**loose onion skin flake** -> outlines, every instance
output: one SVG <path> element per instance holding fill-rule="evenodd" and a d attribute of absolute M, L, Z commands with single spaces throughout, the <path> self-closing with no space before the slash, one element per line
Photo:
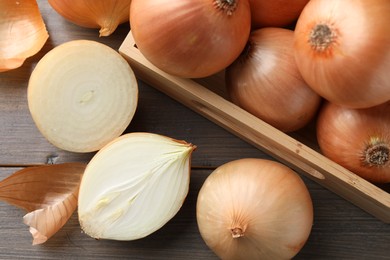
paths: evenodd
<path fill-rule="evenodd" d="M 25 168 L 16 172 L 3 180 L 0 181 L 0 199 L 8 203 L 23 209 L 28 212 L 23 218 L 23 222 L 30 227 L 29 230 L 33 237 L 33 245 L 44 243 L 62 228 L 77 208 L 77 202 L 78 194 L 81 178 L 84 172 L 86 165 L 81 163 L 65 163 L 63 164 L 38 166 Z"/>
<path fill-rule="evenodd" d="M 235 259 L 290 259 L 296 255 L 305 244 L 311 231 L 313 220 L 313 207 L 310 195 L 302 179 L 291 169 L 279 163 L 270 160 L 246 158 L 229 162 L 219 167 L 210 174 L 204 183 L 198 195 L 197 206 L 197 217 L 198 225 L 201 235 L 205 242 L 219 258 L 228 260 Z"/>
<path fill-rule="evenodd" d="M 118 53 L 109 47 L 97 42 L 85 40 L 74 40 L 58 46 L 45 55 L 38 63 L 31 75 L 28 86 L 28 104 L 33 120 L 43 136 L 54 145 L 64 150 L 75 152 L 91 152 L 96 151 L 123 133 L 131 121 L 136 110 L 138 99 L 138 86 L 134 73 L 124 58 Z"/>
<path fill-rule="evenodd" d="M 191 154 L 196 147 L 192 144 L 170 138 L 162 135 L 147 133 L 130 133 L 117 138 L 98 152 L 89 163 L 81 181 L 78 213 L 81 227 L 86 234 L 96 239 L 133 240 L 142 238 L 156 231 L 168 222 L 180 209 L 187 195 L 189 189 Z"/>
<path fill-rule="evenodd" d="M 62 16 L 73 23 L 83 27 L 92 28 L 100 28 L 99 35 L 102 36 L 109 36 L 116 30 L 117 26 L 129 20 L 129 11 L 131 0 L 56 0 L 48 0 L 49 4 Z"/>
<path fill-rule="evenodd" d="M 138 48 L 145 57 L 158 68 L 167 73 L 184 78 L 197 78 L 209 76 L 224 69 L 238 57 L 244 47 L 250 32 L 250 10 L 248 0 L 133 0 L 130 9 L 130 20 L 131 30 Z"/>
<path fill-rule="evenodd" d="M 378 183 L 390 183 L 390 102 L 370 108 L 364 109 L 352 109 L 326 102 L 319 112 L 317 124 L 317 137 L 320 148 L 324 155 L 358 175 L 371 182 Z"/>
<path fill-rule="evenodd" d="M 246 49 L 235 62 L 228 67 L 225 74 L 227 91 L 233 103 L 273 126 L 284 132 L 291 132 L 299 129 L 305 126 L 315 115 L 319 107 L 321 101 L 321 97 L 311 89 L 303 79 L 295 63 L 293 51 L 293 44 L 294 34 L 291 30 L 280 28 L 273 28 L 269 27 L 252 31 Z"/>
<path fill-rule="evenodd" d="M 24 63 L 25 59 L 34 55 L 44 46 L 49 36 L 39 10 L 36 0 L 20 0 L 16 1 L 6 0 L 1 0 L 0 5 L 0 72 L 6 71 L 20 67 Z"/>
<path fill-rule="evenodd" d="M 366 108 L 378 105 L 390 100 L 390 79 L 389 75 L 390 67 L 390 0 L 311 0 L 304 8 L 297 22 L 295 29 L 295 56 L 297 65 L 305 81 L 319 94 L 329 101 L 336 104 L 352 108 Z"/>

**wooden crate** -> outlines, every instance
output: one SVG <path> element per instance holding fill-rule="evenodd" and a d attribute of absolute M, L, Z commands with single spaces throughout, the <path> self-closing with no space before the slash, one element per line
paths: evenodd
<path fill-rule="evenodd" d="M 193 80 L 176 77 L 163 72 L 150 63 L 140 52 L 136 47 L 131 31 L 120 47 L 119 51 L 127 60 L 133 69 L 137 77 L 147 83 L 178 101 L 251 144 L 272 156 L 297 171 L 337 194 L 386 223 L 390 223 L 390 194 L 370 183 L 323 156 L 318 151 L 315 142 L 310 141 L 310 137 L 299 139 L 300 135 L 288 135 L 278 130 L 230 102 L 226 96 L 223 71 L 211 77 Z"/>

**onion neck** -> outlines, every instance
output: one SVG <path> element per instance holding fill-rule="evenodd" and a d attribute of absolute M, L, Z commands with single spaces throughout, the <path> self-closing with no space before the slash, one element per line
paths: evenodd
<path fill-rule="evenodd" d="M 244 236 L 244 231 L 243 229 L 239 227 L 237 227 L 230 229 L 233 239 L 234 238 L 239 238 Z"/>
<path fill-rule="evenodd" d="M 378 138 L 373 138 L 367 146 L 363 154 L 362 158 L 364 165 L 366 165 L 370 167 L 382 167 L 390 164 L 389 159 L 390 161 L 390 147 L 388 143 L 382 141 Z"/>
<path fill-rule="evenodd" d="M 242 220 L 235 219 L 237 220 L 233 221 L 229 229 L 231 233 L 232 237 L 232 238 L 236 239 L 244 236 L 247 226 L 247 224 L 244 224 Z"/>
<path fill-rule="evenodd" d="M 335 30 L 328 25 L 323 23 L 322 23 L 315 25 L 313 29 L 311 30 L 309 38 L 309 42 L 313 50 L 317 52 L 324 52 L 330 50 L 331 46 L 335 42 L 336 36 Z"/>
<path fill-rule="evenodd" d="M 214 5 L 217 9 L 222 11 L 229 15 L 229 16 L 233 14 L 237 7 L 237 0 L 214 0 Z"/>

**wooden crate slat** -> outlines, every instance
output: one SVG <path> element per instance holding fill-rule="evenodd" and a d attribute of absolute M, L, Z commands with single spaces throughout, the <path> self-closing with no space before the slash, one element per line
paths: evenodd
<path fill-rule="evenodd" d="M 194 80 L 176 77 L 163 72 L 151 64 L 140 52 L 137 48 L 130 32 L 118 50 L 126 58 L 138 77 L 147 83 L 197 112 L 258 148 L 264 151 L 344 198 L 386 223 L 390 223 L 390 194 L 370 183 L 323 156 L 318 152 L 307 145 L 278 130 L 230 102 L 225 98 L 221 96 L 221 86 L 217 86 L 217 92 L 211 90 L 218 80 L 212 77 L 208 79 Z M 208 82 L 212 83 L 205 88 Z M 220 79 L 222 75 L 217 75 Z"/>

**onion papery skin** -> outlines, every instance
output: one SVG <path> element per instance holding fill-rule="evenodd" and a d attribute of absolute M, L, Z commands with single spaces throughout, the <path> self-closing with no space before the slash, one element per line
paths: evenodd
<path fill-rule="evenodd" d="M 313 118 L 317 111 L 321 101 L 321 97 L 309 87 L 303 79 L 295 63 L 293 52 L 293 40 L 294 34 L 291 30 L 280 28 L 262 28 L 252 32 L 245 51 L 241 55 L 233 64 L 226 69 L 226 83 L 227 91 L 233 103 L 275 127 L 284 132 L 291 132 L 299 129 L 303 127 Z"/>
<path fill-rule="evenodd" d="M 76 0 L 78 1 L 70 0 L 48 0 L 49 3 L 57 13 L 69 21 L 79 26 L 89 28 L 100 28 L 99 35 L 102 36 L 109 36 L 115 31 L 119 24 L 129 21 L 129 12 L 131 0 Z"/>
<path fill-rule="evenodd" d="M 390 182 L 390 160 L 389 156 L 390 146 L 390 102 L 385 103 L 371 108 L 363 109 L 352 109 L 326 102 L 320 110 L 317 123 L 317 137 L 320 148 L 324 155 L 352 172 L 369 181 L 375 183 L 386 183 Z M 369 157 L 367 152 L 373 152 L 373 159 L 367 160 Z M 375 160 L 380 162 L 376 164 L 372 162 L 376 161 Z"/>
<path fill-rule="evenodd" d="M 296 0 L 292 1 L 288 0 L 250 0 L 251 12 L 252 28 L 253 30 L 265 27 L 284 27 L 292 25 L 298 18 L 305 5 L 310 1 L 308 0 Z"/>
<path fill-rule="evenodd" d="M 311 231 L 313 219 L 313 208 L 310 195 L 303 181 L 297 174 L 287 167 L 277 162 L 261 159 L 246 158 L 229 162 L 219 167 L 209 175 L 200 190 L 197 201 L 197 222 L 202 237 L 207 245 L 216 255 L 222 259 L 290 259 L 298 253 L 306 242 Z"/>
<path fill-rule="evenodd" d="M 18 68 L 23 65 L 26 59 L 34 55 L 40 51 L 49 37 L 46 27 L 41 15 L 37 4 L 35 0 L 24 0 L 14 1 L 4 0 L 0 2 L 0 30 L 1 34 L 0 41 L 0 72 L 2 72 Z"/>
<path fill-rule="evenodd" d="M 390 100 L 390 78 L 388 74 L 390 70 L 390 0 L 312 0 L 304 8 L 297 22 L 295 30 L 295 58 L 299 69 L 307 83 L 319 94 L 331 102 L 351 108 L 366 108 L 378 105 Z"/>
<path fill-rule="evenodd" d="M 235 0 L 231 1 L 221 0 L 151 0 L 147 1 L 141 0 L 133 0 L 130 10 L 130 18 L 131 30 L 136 44 L 141 52 L 150 62 L 163 71 L 172 75 L 187 78 L 197 78 L 209 76 L 224 69 L 238 57 L 245 46 L 250 32 L 250 10 L 248 0 Z M 230 7 L 228 1 L 232 3 Z"/>

